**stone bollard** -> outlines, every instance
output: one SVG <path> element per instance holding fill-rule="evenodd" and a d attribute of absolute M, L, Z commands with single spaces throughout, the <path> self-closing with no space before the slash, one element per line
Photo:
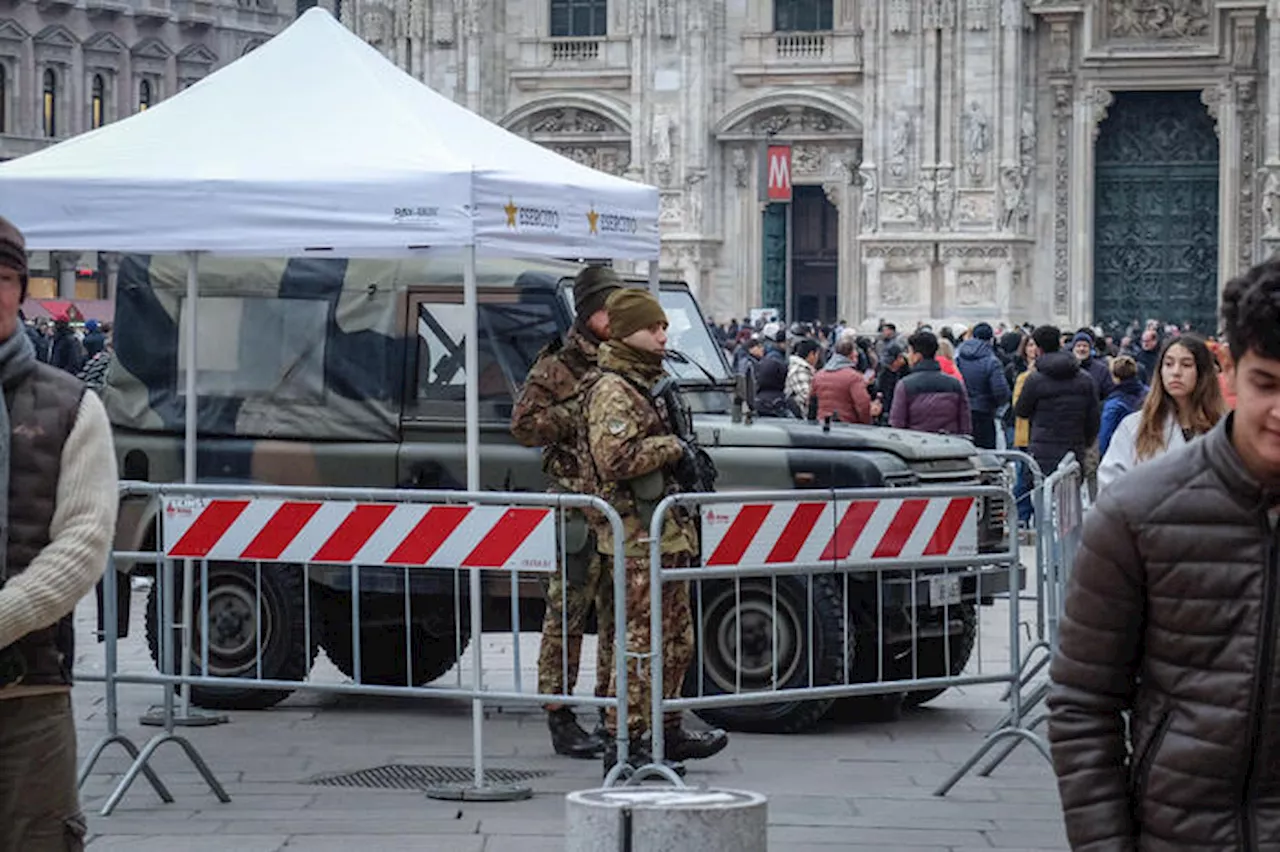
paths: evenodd
<path fill-rule="evenodd" d="M 736 790 L 641 786 L 598 789 L 569 793 L 566 803 L 566 852 L 739 852 L 765 852 L 767 848 L 767 799 L 761 794 Z"/>

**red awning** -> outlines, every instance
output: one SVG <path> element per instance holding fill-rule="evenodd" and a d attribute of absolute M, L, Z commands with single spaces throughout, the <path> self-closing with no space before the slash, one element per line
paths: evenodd
<path fill-rule="evenodd" d="M 33 300 L 29 299 L 23 303 L 21 307 L 24 315 L 29 319 L 55 319 L 60 316 L 65 316 L 74 323 L 92 319 L 102 322 L 111 322 L 114 315 L 114 303 L 109 300 Z"/>

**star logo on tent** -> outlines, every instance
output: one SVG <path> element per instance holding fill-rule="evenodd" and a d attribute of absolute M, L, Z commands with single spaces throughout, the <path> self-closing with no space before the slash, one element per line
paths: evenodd
<path fill-rule="evenodd" d="M 514 200 L 509 198 L 508 204 L 503 209 L 506 215 L 506 222 L 508 228 L 516 228 L 517 216 L 519 209 L 517 205 L 515 205 Z"/>
<path fill-rule="evenodd" d="M 589 233 L 593 235 L 598 235 L 598 227 L 599 213 L 594 210 L 594 206 L 592 206 L 586 214 L 589 226 Z"/>

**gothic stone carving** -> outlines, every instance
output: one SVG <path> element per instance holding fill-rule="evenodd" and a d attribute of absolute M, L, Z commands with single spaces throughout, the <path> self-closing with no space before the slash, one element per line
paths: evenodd
<path fill-rule="evenodd" d="M 989 225 L 995 222 L 995 202 L 994 193 L 983 190 L 966 190 L 959 193 L 958 210 L 959 225 Z"/>
<path fill-rule="evenodd" d="M 1007 260 L 1010 256 L 1010 249 L 1004 245 L 964 244 L 966 243 L 947 243 L 942 246 L 941 257 L 944 262 L 957 261 L 994 261 Z"/>
<path fill-rule="evenodd" d="M 986 30 L 990 27 L 991 9 L 991 0 L 967 0 L 967 6 L 965 16 L 968 29 L 976 31 Z"/>
<path fill-rule="evenodd" d="M 888 190 L 880 192 L 881 215 L 882 221 L 886 223 L 909 223 L 918 221 L 920 212 L 918 208 L 916 192 L 912 190 Z"/>
<path fill-rule="evenodd" d="M 595 113 L 574 108 L 557 108 L 539 112 L 524 121 L 521 125 L 517 126 L 516 131 L 527 135 L 544 134 L 617 133 L 623 132 L 616 125 Z"/>
<path fill-rule="evenodd" d="M 936 217 L 939 230 L 948 230 L 953 227 L 956 199 L 956 190 L 954 180 L 954 169 L 948 164 L 939 167 L 936 172 Z"/>
<path fill-rule="evenodd" d="M 824 170 L 824 162 L 825 148 L 818 145 L 801 143 L 792 146 L 792 168 L 793 174 L 807 176 L 821 175 Z"/>
<path fill-rule="evenodd" d="M 1072 95 L 1071 85 L 1063 83 L 1054 86 L 1055 105 L 1053 112 L 1054 140 L 1054 204 L 1053 227 L 1054 277 L 1054 310 L 1058 313 L 1066 313 L 1069 304 L 1070 262 L 1069 247 L 1070 229 L 1069 212 L 1071 177 L 1069 171 L 1071 151 Z"/>
<path fill-rule="evenodd" d="M 891 33 L 904 34 L 911 32 L 911 13 L 914 0 L 889 0 L 888 17 L 888 28 Z"/>
<path fill-rule="evenodd" d="M 883 259 L 887 261 L 911 264 L 926 263 L 932 261 L 932 243 L 879 243 L 866 246 L 865 255 L 868 259 Z"/>
<path fill-rule="evenodd" d="M 915 304 L 918 300 L 916 292 L 919 277 L 917 272 L 903 270 L 884 270 L 880 276 L 880 299 L 882 307 L 901 307 Z"/>
<path fill-rule="evenodd" d="M 990 125 L 982 106 L 976 101 L 971 101 L 963 117 L 963 132 L 969 177 L 976 183 L 980 183 L 984 180 L 986 154 L 990 147 Z"/>
<path fill-rule="evenodd" d="M 1029 202 L 1024 174 L 1021 166 L 1009 166 L 1002 169 L 1001 178 L 1003 217 L 1002 226 L 1007 230 L 1015 228 L 1025 231 L 1030 215 Z"/>
<path fill-rule="evenodd" d="M 1190 40 L 1201 39 L 1209 35 L 1211 28 L 1212 0 L 1112 0 L 1107 4 L 1106 25 L 1108 35 L 1113 38 L 1152 40 Z"/>
<path fill-rule="evenodd" d="M 663 225 L 670 225 L 677 226 L 681 224 L 682 216 L 681 193 L 662 191 L 660 195 L 659 223 Z"/>
<path fill-rule="evenodd" d="M 623 176 L 630 164 L 630 156 L 626 146 L 597 146 L 552 144 L 547 146 L 553 151 L 590 168 L 618 176 Z"/>
<path fill-rule="evenodd" d="M 877 230 L 879 225 L 878 200 L 879 189 L 876 168 L 869 166 L 860 167 L 861 199 L 859 213 L 859 221 L 861 233 L 871 233 Z"/>
<path fill-rule="evenodd" d="M 996 292 L 996 280 L 994 271 L 967 271 L 960 274 L 957 279 L 957 303 L 963 307 L 971 307 L 991 305 L 995 302 Z"/>
<path fill-rule="evenodd" d="M 1263 170 L 1264 179 L 1261 206 L 1264 219 L 1265 231 L 1264 236 L 1270 238 L 1280 238 L 1280 171 L 1271 168 Z"/>
<path fill-rule="evenodd" d="M 1072 35 L 1069 22 L 1061 21 L 1055 21 L 1051 24 L 1050 35 L 1050 71 L 1054 73 L 1067 73 L 1071 71 L 1072 53 Z"/>
<path fill-rule="evenodd" d="M 750 126 L 753 132 L 764 135 L 773 135 L 786 132 L 795 133 L 826 133 L 846 131 L 850 129 L 843 121 L 827 112 L 810 108 L 777 108 L 757 114 L 753 119 Z"/>
<path fill-rule="evenodd" d="M 1094 88 L 1088 91 L 1085 97 L 1090 109 L 1092 139 L 1096 142 L 1098 138 L 1102 122 L 1106 119 L 1110 107 L 1114 102 L 1114 96 L 1112 92 L 1106 89 Z"/>
<path fill-rule="evenodd" d="M 921 175 L 920 182 L 915 192 L 915 205 L 920 228 L 927 229 L 934 227 L 938 224 L 937 219 L 936 194 L 937 190 L 935 175 L 932 169 L 923 169 Z"/>
<path fill-rule="evenodd" d="M 664 39 L 673 39 L 677 36 L 676 7 L 675 0 L 659 0 L 658 7 L 659 36 Z"/>
<path fill-rule="evenodd" d="M 734 174 L 735 184 L 739 189 L 745 189 L 749 184 L 749 158 L 745 149 L 740 147 L 733 149 L 731 156 L 731 165 Z"/>
<path fill-rule="evenodd" d="M 1241 136 L 1240 161 L 1241 182 L 1238 203 L 1239 227 L 1238 268 L 1241 272 L 1255 264 L 1258 226 L 1255 198 L 1259 140 L 1259 112 L 1254 81 L 1250 79 L 1236 80 L 1237 86 L 1236 95 Z"/>

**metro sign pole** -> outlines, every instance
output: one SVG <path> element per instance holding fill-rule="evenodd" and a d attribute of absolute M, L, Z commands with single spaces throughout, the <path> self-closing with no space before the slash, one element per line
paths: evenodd
<path fill-rule="evenodd" d="M 789 144 L 770 144 L 766 146 L 763 166 L 767 177 L 765 184 L 765 201 L 786 204 L 785 246 L 785 289 L 783 319 L 788 324 L 794 322 L 793 307 L 792 245 L 793 241 L 792 190 L 791 169 L 792 165 L 791 148 Z"/>

